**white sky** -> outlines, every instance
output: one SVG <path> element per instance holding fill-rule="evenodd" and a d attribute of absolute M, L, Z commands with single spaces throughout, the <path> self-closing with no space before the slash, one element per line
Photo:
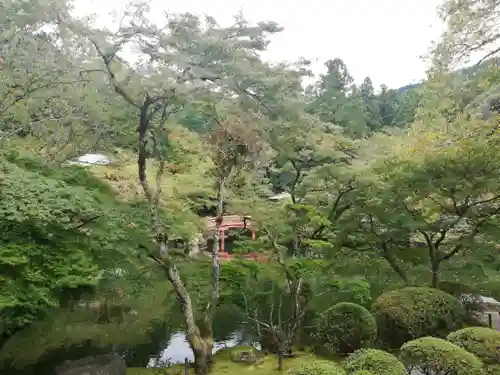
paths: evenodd
<path fill-rule="evenodd" d="M 442 1 L 437 0 L 291 0 L 152 0 L 153 16 L 157 15 L 160 23 L 162 11 L 179 12 L 187 12 L 212 15 L 222 26 L 231 23 L 232 17 L 241 10 L 248 21 L 252 22 L 272 20 L 284 27 L 284 31 L 273 39 L 265 58 L 271 61 L 294 61 L 302 57 L 313 60 L 314 73 L 322 73 L 324 61 L 337 57 L 342 58 L 356 81 L 361 82 L 365 76 L 370 76 L 375 85 L 386 84 L 390 87 L 395 88 L 418 81 L 425 77 L 426 64 L 419 57 L 426 53 L 432 41 L 440 36 L 442 25 L 436 14 L 436 8 Z M 120 11 L 130 0 L 75 0 L 78 13 L 97 13 L 105 17 L 112 11 Z"/>

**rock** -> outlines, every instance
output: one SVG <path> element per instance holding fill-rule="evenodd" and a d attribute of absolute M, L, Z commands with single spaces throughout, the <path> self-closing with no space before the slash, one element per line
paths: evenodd
<path fill-rule="evenodd" d="M 257 359 L 256 354 L 254 351 L 240 351 L 242 352 L 235 353 L 233 354 L 232 359 L 233 362 L 251 364 L 255 363 Z"/>
<path fill-rule="evenodd" d="M 124 359 L 120 356 L 116 354 L 107 354 L 109 355 L 104 355 L 92 357 L 86 357 L 78 360 L 65 362 L 56 368 L 56 374 L 59 375 L 126 375 L 126 365 Z"/>

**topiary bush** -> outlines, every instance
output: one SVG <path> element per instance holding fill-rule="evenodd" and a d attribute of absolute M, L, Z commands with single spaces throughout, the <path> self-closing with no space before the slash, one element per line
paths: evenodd
<path fill-rule="evenodd" d="M 500 365 L 490 365 L 492 366 L 487 366 L 485 371 L 486 375 L 500 375 Z"/>
<path fill-rule="evenodd" d="M 425 374 L 442 375 L 484 375 L 484 365 L 479 358 L 454 344 L 439 338 L 431 337 L 425 337 L 408 342 L 401 347 L 401 357 L 406 367 L 410 371 L 417 370 Z"/>
<path fill-rule="evenodd" d="M 324 312 L 319 318 L 316 339 L 319 345 L 331 352 L 342 354 L 347 354 L 361 348 L 365 348 L 370 346 L 375 342 L 377 335 L 376 321 L 369 311 L 360 305 L 345 302 L 337 304 Z"/>
<path fill-rule="evenodd" d="M 453 332 L 448 335 L 447 340 L 475 355 L 479 358 L 486 364 L 500 364 L 500 332 L 489 328 L 481 327 L 469 327 Z"/>
<path fill-rule="evenodd" d="M 344 366 L 349 375 L 357 374 L 361 371 L 366 371 L 373 374 L 396 375 L 402 375 L 407 374 L 405 367 L 394 355 L 377 349 L 361 349 L 350 355 L 344 362 Z"/>
<path fill-rule="evenodd" d="M 332 362 L 326 361 L 316 361 L 311 363 L 305 364 L 299 367 L 295 368 L 288 369 L 285 374 L 288 375 L 345 375 L 345 372 L 343 368 Z"/>
<path fill-rule="evenodd" d="M 431 336 L 444 337 L 449 333 L 462 327 L 465 316 L 465 311 L 460 301 L 447 293 L 440 290 L 420 287 L 409 287 L 402 289 L 388 292 L 380 296 L 374 303 L 372 308 L 377 324 L 379 338 L 384 345 L 390 348 L 398 348 L 407 341 L 424 336 Z"/>

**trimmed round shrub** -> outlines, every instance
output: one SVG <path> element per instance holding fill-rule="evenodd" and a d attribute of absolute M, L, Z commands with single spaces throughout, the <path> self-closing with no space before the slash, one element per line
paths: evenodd
<path fill-rule="evenodd" d="M 331 352 L 341 354 L 347 354 L 359 349 L 369 347 L 375 342 L 377 335 L 376 321 L 369 311 L 360 305 L 345 302 L 337 304 L 324 312 L 319 319 L 316 338 L 320 346 Z"/>
<path fill-rule="evenodd" d="M 500 375 L 500 365 L 491 365 L 486 367 L 486 372 L 485 370 L 486 375 Z"/>
<path fill-rule="evenodd" d="M 402 375 L 407 374 L 405 367 L 394 355 L 377 349 L 361 349 L 350 355 L 345 361 L 344 366 L 349 375 L 357 374 L 361 371 L 366 371 L 373 374 L 396 375 Z"/>
<path fill-rule="evenodd" d="M 448 335 L 447 340 L 475 355 L 479 358 L 486 364 L 500 364 L 500 332 L 486 327 L 469 327 L 453 332 Z"/>
<path fill-rule="evenodd" d="M 403 343 L 420 337 L 429 336 L 444 337 L 450 332 L 462 328 L 465 315 L 464 309 L 460 301 L 447 293 L 437 289 L 418 287 L 409 287 L 402 289 L 388 292 L 380 296 L 374 303 L 372 308 L 377 324 L 379 338 L 384 345 L 390 348 L 399 348 Z"/>
<path fill-rule="evenodd" d="M 484 365 L 479 358 L 454 344 L 439 338 L 431 337 L 425 337 L 408 342 L 401 347 L 401 357 L 406 367 L 410 370 L 418 370 L 424 373 L 431 373 L 435 375 L 484 375 Z"/>
<path fill-rule="evenodd" d="M 288 369 L 285 374 L 288 375 L 345 375 L 345 371 L 341 367 L 336 364 L 332 362 L 326 361 L 316 361 L 314 362 L 305 364 L 299 367 L 293 368 Z"/>

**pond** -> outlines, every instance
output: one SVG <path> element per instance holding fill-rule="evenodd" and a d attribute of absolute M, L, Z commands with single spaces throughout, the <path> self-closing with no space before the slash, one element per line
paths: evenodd
<path fill-rule="evenodd" d="M 186 339 L 186 335 L 182 332 L 176 332 L 171 337 L 166 347 L 162 350 L 160 352 L 158 356 L 150 358 L 148 367 L 162 367 L 166 363 L 184 363 L 186 357 L 189 361 L 193 361 L 194 359 L 192 351 Z M 242 331 L 235 331 L 229 335 L 228 339 L 214 343 L 213 352 L 214 353 L 223 348 L 244 344 L 249 344 L 250 341 Z M 259 348 L 259 345 L 252 343 L 255 347 Z"/>

